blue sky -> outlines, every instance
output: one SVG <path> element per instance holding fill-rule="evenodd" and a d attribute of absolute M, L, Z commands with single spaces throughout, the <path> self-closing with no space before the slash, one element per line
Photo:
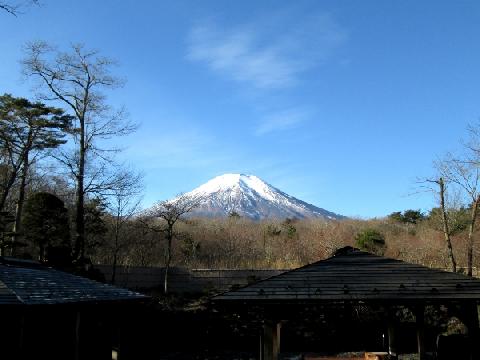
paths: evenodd
<path fill-rule="evenodd" d="M 217 175 L 230 172 L 255 174 L 283 191 L 319 206 L 349 216 L 371 217 L 411 208 L 429 209 L 434 203 L 430 194 L 416 194 L 416 178 L 432 175 L 432 161 L 446 152 L 458 149 L 460 140 L 467 137 L 466 126 L 477 122 L 480 114 L 480 3 L 476 1 L 235 1 L 65 1 L 43 0 L 43 5 L 16 18 L 0 12 L 0 91 L 31 97 L 31 83 L 21 79 L 19 62 L 24 42 L 41 39 L 65 48 L 71 43 L 83 43 L 119 61 L 115 73 L 127 80 L 125 87 L 109 93 L 109 102 L 115 106 L 127 106 L 131 119 L 142 124 L 136 133 L 119 141 L 127 148 L 119 157 L 145 172 L 145 205 L 188 191 Z"/>

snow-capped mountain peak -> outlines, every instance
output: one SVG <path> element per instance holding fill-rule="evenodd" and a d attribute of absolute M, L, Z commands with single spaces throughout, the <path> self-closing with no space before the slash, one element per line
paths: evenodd
<path fill-rule="evenodd" d="M 192 192 L 200 195 L 206 196 L 222 191 L 234 190 L 243 191 L 250 193 L 253 191 L 261 196 L 270 200 L 274 200 L 273 194 L 268 185 L 259 178 L 253 175 L 237 174 L 226 174 L 215 177 L 206 183 L 197 188 Z"/>
<path fill-rule="evenodd" d="M 339 219 L 344 217 L 342 216 L 317 207 L 295 198 L 281 191 L 254 175 L 236 174 L 224 174 L 214 178 L 185 195 L 196 197 L 201 197 L 202 201 L 199 207 L 195 209 L 192 215 L 196 216 L 219 217 L 227 216 L 233 212 L 237 213 L 241 216 L 254 219 L 277 218 L 316 218 Z"/>

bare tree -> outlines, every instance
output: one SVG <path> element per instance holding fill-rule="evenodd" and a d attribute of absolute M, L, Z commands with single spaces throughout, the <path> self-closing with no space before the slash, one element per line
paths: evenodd
<path fill-rule="evenodd" d="M 467 275 L 472 277 L 473 269 L 474 235 L 478 214 L 478 210 L 480 203 L 480 194 L 478 189 L 480 178 L 479 164 L 476 160 L 469 157 L 467 152 L 462 159 L 458 159 L 449 153 L 445 160 L 437 163 L 437 167 L 444 178 L 459 188 L 466 198 L 466 202 L 470 209 L 470 213 L 468 227 L 467 254 Z"/>
<path fill-rule="evenodd" d="M 151 230 L 158 233 L 163 233 L 166 241 L 165 258 L 164 293 L 168 293 L 168 273 L 172 258 L 172 242 L 178 235 L 175 226 L 177 222 L 199 205 L 202 200 L 202 196 L 193 196 L 186 194 L 181 194 L 173 200 L 167 201 L 161 201 L 155 204 L 148 213 L 148 219 L 144 222 L 148 227 Z"/>
<path fill-rule="evenodd" d="M 120 175 L 121 182 L 113 190 L 107 199 L 108 203 L 108 208 L 112 217 L 110 225 L 111 243 L 111 250 L 113 255 L 112 264 L 112 274 L 111 281 L 113 285 L 115 282 L 119 253 L 126 244 L 124 231 L 127 224 L 139 210 L 141 198 L 139 196 L 142 189 L 142 175 L 129 170 L 124 170 Z"/>
<path fill-rule="evenodd" d="M 75 125 L 70 131 L 75 147 L 71 152 L 65 151 L 59 154 L 57 159 L 65 165 L 75 182 L 76 191 L 75 212 L 75 228 L 74 257 L 78 260 L 84 259 L 85 249 L 85 237 L 84 206 L 86 193 L 97 188 L 105 189 L 114 186 L 104 176 L 108 165 L 112 160 L 112 155 L 119 149 L 105 149 L 100 146 L 98 141 L 129 134 L 136 129 L 135 125 L 125 120 L 125 112 L 123 108 L 116 112 L 107 104 L 105 96 L 101 91 L 116 88 L 123 82 L 111 75 L 111 68 L 114 64 L 112 60 L 99 55 L 98 51 L 85 49 L 84 45 L 73 45 L 70 52 L 61 52 L 44 42 L 33 42 L 26 45 L 26 56 L 23 62 L 25 75 L 33 77 L 39 80 L 39 89 L 44 91 L 39 94 L 42 99 L 54 101 L 62 104 L 70 110 L 75 120 Z"/>
<path fill-rule="evenodd" d="M 454 255 L 453 250 L 451 239 L 451 231 L 450 231 L 445 199 L 445 184 L 444 180 L 441 176 L 437 181 L 439 187 L 440 205 L 442 216 L 443 230 L 448 251 L 448 255 L 450 259 L 453 272 L 456 272 L 456 263 Z"/>
<path fill-rule="evenodd" d="M 448 258 L 449 256 L 452 271 L 456 273 L 457 266 L 451 240 L 452 232 L 450 226 L 450 222 L 449 215 L 446 198 L 446 185 L 444 177 L 440 177 L 436 179 L 428 179 L 424 181 L 428 184 L 435 184 L 435 188 L 428 187 L 429 190 L 437 194 L 439 201 L 441 216 L 442 228 L 447 248 Z"/>
<path fill-rule="evenodd" d="M 14 16 L 21 14 L 22 10 L 30 6 L 34 5 L 38 5 L 40 4 L 38 0 L 29 0 L 27 1 L 16 2 L 6 1 L 0 1 L 0 10 L 3 10 L 10 14 Z"/>

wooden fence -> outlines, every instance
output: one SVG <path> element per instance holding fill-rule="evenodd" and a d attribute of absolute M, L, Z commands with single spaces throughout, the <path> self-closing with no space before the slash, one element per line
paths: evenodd
<path fill-rule="evenodd" d="M 171 292 L 181 293 L 218 292 L 224 291 L 249 284 L 281 273 L 287 270 L 253 269 L 195 269 L 191 270 L 184 268 L 174 267 L 169 269 L 169 288 Z M 116 273 L 115 285 L 118 286 L 136 290 L 144 290 L 159 289 L 163 287 L 164 272 L 164 268 L 156 267 L 133 267 L 117 266 Z M 94 267 L 102 273 L 106 281 L 110 282 L 112 275 L 112 267 L 107 265 L 95 265 Z"/>

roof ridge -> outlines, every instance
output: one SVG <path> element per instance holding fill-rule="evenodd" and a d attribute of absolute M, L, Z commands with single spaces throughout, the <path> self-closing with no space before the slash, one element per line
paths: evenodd
<path fill-rule="evenodd" d="M 50 268 L 49 266 L 38 261 L 29 259 L 23 259 L 14 257 L 4 256 L 0 256 L 0 264 L 12 266 L 16 266 L 28 268 L 46 268 L 44 269 Z"/>
<path fill-rule="evenodd" d="M 302 266 L 297 268 L 287 270 L 279 274 L 273 275 L 269 277 L 260 280 L 251 284 L 247 284 L 243 286 L 239 287 L 234 290 L 228 290 L 220 293 L 212 297 L 213 301 L 216 297 L 220 297 L 232 291 L 238 291 L 247 287 L 261 283 L 271 279 L 286 275 L 292 272 L 304 269 L 322 262 L 325 262 L 332 259 L 336 256 L 341 256 L 350 255 L 351 252 L 337 254 L 338 251 L 349 248 L 353 250 L 357 253 L 362 253 L 366 254 L 375 255 L 367 252 L 362 251 L 356 248 L 349 246 L 345 246 L 335 251 L 333 255 L 327 258 L 316 261 Z"/>
<path fill-rule="evenodd" d="M 421 298 L 437 299 L 442 297 L 449 298 L 459 298 L 480 299 L 480 279 L 474 279 L 463 274 L 455 273 L 439 269 L 433 269 L 423 265 L 411 263 L 401 260 L 373 254 L 350 247 L 344 247 L 335 252 L 333 256 L 287 271 L 212 297 L 213 301 L 222 300 L 230 298 L 235 299 L 300 299 L 306 300 L 323 299 L 351 300 L 366 299 L 394 299 Z"/>

